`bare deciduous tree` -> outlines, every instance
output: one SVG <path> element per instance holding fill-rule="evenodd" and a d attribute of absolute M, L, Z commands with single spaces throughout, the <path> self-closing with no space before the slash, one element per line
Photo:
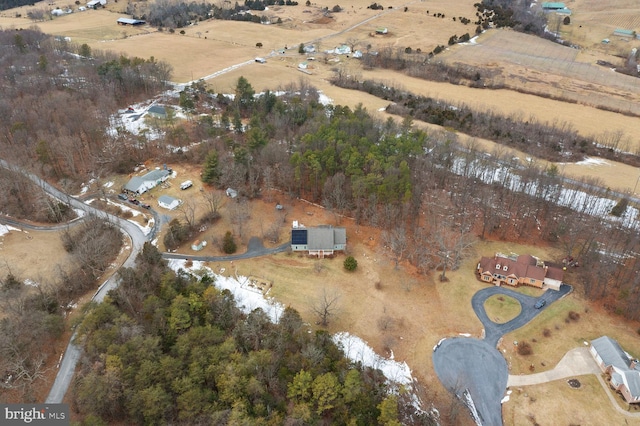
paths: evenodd
<path fill-rule="evenodd" d="M 339 310 L 339 303 L 340 295 L 336 293 L 329 293 L 325 287 L 322 291 L 311 304 L 311 311 L 317 316 L 319 325 L 326 327 L 329 323 L 330 318 L 335 316 Z"/>
<path fill-rule="evenodd" d="M 241 200 L 234 203 L 232 203 L 229 209 L 231 217 L 231 221 L 234 225 L 235 229 L 235 233 L 238 237 L 242 238 L 244 226 L 247 221 L 250 217 L 250 206 L 246 200 Z"/>
<path fill-rule="evenodd" d="M 207 207 L 209 215 L 213 218 L 217 217 L 219 214 L 218 212 L 223 203 L 224 197 L 223 193 L 220 191 L 203 189 L 201 193 Z"/>
<path fill-rule="evenodd" d="M 395 264 L 395 269 L 398 269 L 399 262 L 403 259 L 405 253 L 408 247 L 408 241 L 405 229 L 401 227 L 397 227 L 389 231 L 384 231 L 382 234 L 382 240 L 385 248 L 392 253 Z"/>
<path fill-rule="evenodd" d="M 195 224 L 195 220 L 196 204 L 195 200 L 191 197 L 187 197 L 182 203 L 178 208 L 178 209 L 182 214 L 186 224 L 188 228 L 192 228 Z"/>

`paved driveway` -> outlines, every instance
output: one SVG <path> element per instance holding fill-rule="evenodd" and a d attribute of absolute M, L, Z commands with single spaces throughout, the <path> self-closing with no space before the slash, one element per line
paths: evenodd
<path fill-rule="evenodd" d="M 527 324 L 541 312 L 554 302 L 569 293 L 572 289 L 570 285 L 563 284 L 559 291 L 549 290 L 545 291 L 540 297 L 534 297 L 523 294 L 507 288 L 494 286 L 483 289 L 477 292 L 472 298 L 472 308 L 484 326 L 485 332 L 485 336 L 484 340 L 495 347 L 502 336 Z M 506 323 L 500 324 L 496 323 L 489 319 L 484 308 L 485 301 L 491 296 L 500 294 L 508 296 L 518 300 L 522 308 L 519 315 Z M 540 309 L 534 309 L 535 302 L 540 299 L 545 300 L 547 305 Z"/>
<path fill-rule="evenodd" d="M 475 412 L 481 425 L 502 425 L 502 412 L 501 401 L 504 395 L 508 378 L 508 370 L 506 361 L 500 353 L 485 341 L 473 338 L 453 338 L 444 340 L 434 353 L 433 358 L 434 368 L 438 377 L 445 387 L 459 397 L 467 390 L 475 407 Z"/>
<path fill-rule="evenodd" d="M 508 367 L 505 359 L 496 348 L 498 342 L 503 335 L 524 326 L 550 305 L 570 292 L 573 288 L 563 284 L 559 291 L 547 290 L 538 298 L 522 294 L 510 289 L 494 286 L 485 288 L 477 292 L 472 298 L 472 308 L 484 326 L 485 336 L 483 340 L 471 338 L 457 338 L 444 340 L 435 351 L 433 357 L 434 368 L 438 377 L 445 387 L 460 397 L 465 390 L 473 400 L 469 408 L 479 424 L 490 425 L 502 425 L 502 411 L 501 402 L 508 383 Z M 512 297 L 521 304 L 521 312 L 517 317 L 503 324 L 499 324 L 490 320 L 484 308 L 485 301 L 490 297 L 499 294 Z M 538 299 L 546 300 L 546 305 L 538 310 L 534 306 Z M 582 352 L 578 352 L 567 362 L 583 360 Z M 567 370 L 560 369 L 557 374 L 565 374 Z M 539 376 L 538 380 L 543 380 L 544 376 Z M 515 382 L 518 378 L 509 379 Z"/>
<path fill-rule="evenodd" d="M 533 374 L 523 375 L 510 375 L 508 379 L 507 386 L 524 386 L 545 383 L 551 381 L 588 374 L 592 374 L 599 375 L 601 372 L 595 361 L 589 351 L 588 346 L 575 348 L 568 351 L 554 369 L 547 371 Z"/>

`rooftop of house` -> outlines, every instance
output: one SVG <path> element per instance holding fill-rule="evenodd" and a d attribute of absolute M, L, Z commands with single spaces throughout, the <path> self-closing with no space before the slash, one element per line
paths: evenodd
<path fill-rule="evenodd" d="M 506 276 L 511 275 L 539 280 L 544 280 L 545 277 L 558 280 L 562 280 L 564 274 L 562 269 L 556 267 L 550 266 L 539 265 L 537 259 L 530 255 L 520 255 L 515 258 L 497 254 L 493 257 L 482 257 L 479 263 L 480 268 L 482 273 L 488 272 L 493 274 L 495 272 L 500 271 L 500 274 Z"/>
<path fill-rule="evenodd" d="M 635 365 L 631 368 L 633 359 L 628 353 L 624 351 L 617 341 L 607 336 L 602 336 L 591 341 L 591 344 L 595 349 L 602 360 L 604 365 L 613 367 L 617 376 L 617 380 L 625 383 L 631 394 L 635 397 L 640 397 L 640 365 Z"/>

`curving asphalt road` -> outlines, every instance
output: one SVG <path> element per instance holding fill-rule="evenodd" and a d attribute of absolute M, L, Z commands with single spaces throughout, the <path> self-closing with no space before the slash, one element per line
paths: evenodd
<path fill-rule="evenodd" d="M 493 286 L 478 291 L 472 298 L 472 308 L 484 326 L 485 336 L 483 340 L 471 338 L 460 338 L 446 339 L 434 348 L 433 361 L 435 372 L 444 386 L 460 398 L 467 392 L 473 402 L 467 404 L 477 423 L 488 425 L 502 425 L 502 409 L 501 402 L 509 380 L 507 362 L 496 348 L 498 342 L 502 336 L 525 325 L 550 305 L 572 291 L 572 286 L 563 284 L 559 291 L 547 290 L 538 298 L 522 294 L 506 288 Z M 503 324 L 499 324 L 490 320 L 484 308 L 485 301 L 490 297 L 499 294 L 514 297 L 521 305 L 522 309 L 517 317 Z M 534 305 L 539 299 L 546 300 L 546 305 L 540 309 L 535 309 Z"/>

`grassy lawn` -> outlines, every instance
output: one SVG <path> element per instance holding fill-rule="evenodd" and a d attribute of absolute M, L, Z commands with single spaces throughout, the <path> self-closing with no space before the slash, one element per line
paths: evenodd
<path fill-rule="evenodd" d="M 531 425 L 535 424 L 546 425 L 635 425 L 640 423 L 638 419 L 625 417 L 617 412 L 614 408 L 596 376 L 592 375 L 575 377 L 580 383 L 580 388 L 571 388 L 567 382 L 568 379 L 555 381 L 539 385 L 513 388 L 509 401 L 503 404 L 503 419 L 505 425 Z"/>
<path fill-rule="evenodd" d="M 484 307 L 487 314 L 490 319 L 495 322 L 501 324 L 505 323 L 516 317 L 521 311 L 521 305 L 517 300 L 511 297 L 503 295 L 493 295 L 485 301 Z"/>
<path fill-rule="evenodd" d="M 640 341 L 633 325 L 625 322 L 622 318 L 612 316 L 608 313 L 591 307 L 589 303 L 574 293 L 552 304 L 542 311 L 540 315 L 524 327 L 505 336 L 499 348 L 507 350 L 505 355 L 511 366 L 511 374 L 526 374 L 530 372 L 530 367 L 533 363 L 536 372 L 551 369 L 557 364 L 567 351 L 603 335 L 607 335 L 617 340 L 626 351 L 637 357 L 640 352 Z M 516 355 L 512 341 L 523 341 L 524 339 L 532 345 L 533 353 L 527 356 Z"/>

